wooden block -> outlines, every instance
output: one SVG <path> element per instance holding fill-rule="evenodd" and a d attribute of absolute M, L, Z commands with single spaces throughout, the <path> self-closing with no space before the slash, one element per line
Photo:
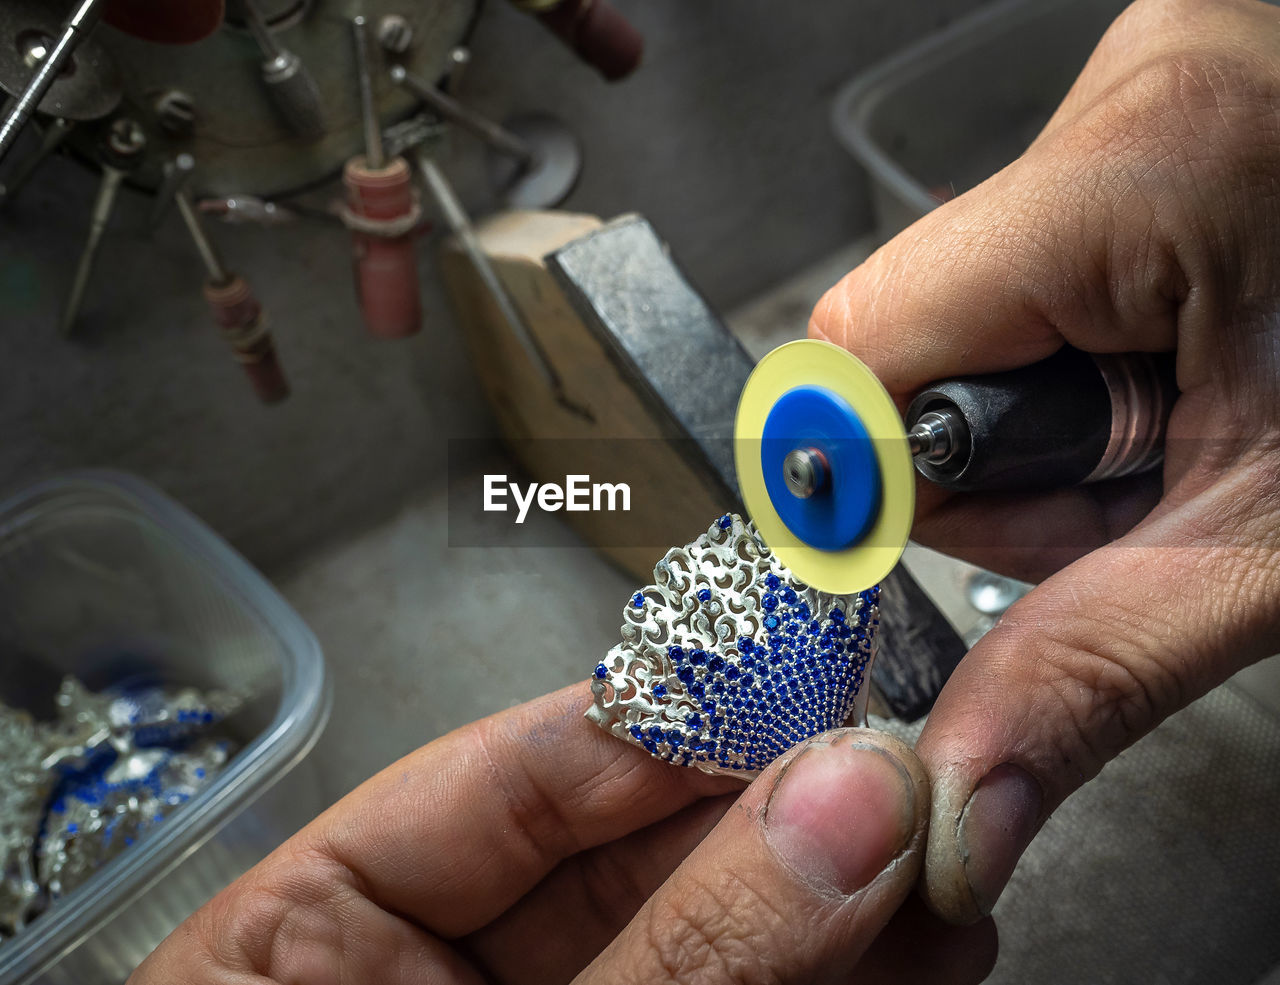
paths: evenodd
<path fill-rule="evenodd" d="M 579 512 L 562 514 L 578 533 L 640 582 L 651 582 L 653 565 L 671 547 L 688 543 L 729 507 L 713 491 L 716 485 L 692 466 L 664 433 L 664 420 L 629 385 L 601 345 L 574 312 L 544 265 L 542 257 L 603 225 L 595 216 L 552 211 L 518 211 L 498 214 L 477 225 L 476 235 L 511 297 L 559 375 L 567 398 L 589 417 L 563 406 L 543 381 L 482 284 L 465 252 L 455 240 L 445 244 L 440 257 L 442 274 L 473 363 L 510 452 L 534 481 L 563 483 L 566 474 L 587 473 L 594 481 L 627 482 L 633 491 L 631 512 Z"/>

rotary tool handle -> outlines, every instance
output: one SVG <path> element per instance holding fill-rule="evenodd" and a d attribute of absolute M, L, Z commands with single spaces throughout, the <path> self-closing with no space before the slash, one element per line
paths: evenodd
<path fill-rule="evenodd" d="M 934 483 L 960 491 L 1056 488 L 1139 473 L 1158 466 L 1163 459 L 1164 430 L 1176 395 L 1172 354 L 1091 355 L 1068 346 L 1039 363 L 1007 372 L 954 379 L 933 384 L 918 395 L 907 409 L 907 430 L 927 424 L 943 435 L 937 447 L 916 453 L 916 468 Z"/>

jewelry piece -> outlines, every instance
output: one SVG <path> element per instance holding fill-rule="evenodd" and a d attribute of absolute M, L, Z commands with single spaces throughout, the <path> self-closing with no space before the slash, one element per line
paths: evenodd
<path fill-rule="evenodd" d="M 122 852 L 219 775 L 234 750 L 230 742 L 206 734 L 244 702 L 240 695 L 223 691 L 201 692 L 193 688 L 149 687 L 94 693 L 70 676 L 64 679 L 55 699 L 56 721 L 37 721 L 29 714 L 0 704 L 0 942 L 16 932 L 112 858 Z"/>
<path fill-rule="evenodd" d="M 751 777 L 801 740 L 863 717 L 878 614 L 879 586 L 851 595 L 830 595 L 800 583 L 777 561 L 750 523 L 726 513 L 692 544 L 670 550 L 654 569 L 654 583 L 635 593 L 625 606 L 621 640 L 596 667 L 591 683 L 594 703 L 585 716 L 618 737 L 639 745 L 658 758 L 710 772 Z"/>

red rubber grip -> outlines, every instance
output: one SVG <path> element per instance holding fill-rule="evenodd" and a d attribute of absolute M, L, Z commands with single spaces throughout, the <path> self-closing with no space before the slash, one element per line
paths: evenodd
<path fill-rule="evenodd" d="M 421 327 L 421 304 L 415 251 L 412 230 L 393 235 L 378 235 L 353 229 L 356 288 L 365 326 L 369 333 L 379 338 L 402 338 L 416 333 Z M 343 175 L 350 210 L 356 217 L 392 223 L 406 219 L 414 210 L 411 170 L 403 158 L 397 158 L 380 171 L 366 169 L 362 156 L 347 162 Z"/>
<path fill-rule="evenodd" d="M 245 281 L 235 276 L 225 285 L 205 284 L 204 295 L 224 338 L 232 348 L 233 354 L 244 370 L 259 399 L 265 403 L 277 403 L 289 395 L 289 387 L 276 354 L 272 337 L 265 327 L 261 307 Z"/>
<path fill-rule="evenodd" d="M 222 24 L 224 16 L 224 0 L 112 0 L 106 6 L 103 16 L 104 20 L 113 27 L 147 41 L 175 44 L 191 44 L 213 34 Z"/>
<path fill-rule="evenodd" d="M 644 45 L 643 35 L 607 0 L 565 0 L 552 9 L 539 13 L 538 18 L 570 47 L 582 60 L 596 68 L 607 80 L 616 81 L 632 73 L 641 63 Z"/>

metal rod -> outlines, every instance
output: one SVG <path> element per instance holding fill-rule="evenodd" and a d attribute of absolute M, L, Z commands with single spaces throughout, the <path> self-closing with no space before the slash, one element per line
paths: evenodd
<path fill-rule="evenodd" d="M 0 182 L 0 207 L 8 203 L 26 183 L 38 167 L 62 142 L 75 125 L 73 121 L 62 118 L 54 118 L 42 136 L 41 143 L 35 152 L 19 163 L 7 180 Z"/>
<path fill-rule="evenodd" d="M 91 214 L 89 229 L 85 245 L 80 257 L 60 324 L 60 332 L 65 336 L 70 335 L 80 310 L 102 236 L 111 216 L 116 196 L 125 175 L 124 170 L 111 166 L 104 166 L 100 186 Z"/>
<path fill-rule="evenodd" d="M 254 0 L 241 0 L 241 4 L 248 26 L 256 41 L 266 56 L 271 59 L 280 57 L 282 50 L 264 19 Z"/>
<path fill-rule="evenodd" d="M 215 249 L 205 233 L 199 217 L 187 191 L 180 187 L 174 195 L 174 201 L 187 227 L 211 281 L 216 286 L 222 286 L 228 283 L 231 278 Z"/>
<path fill-rule="evenodd" d="M 156 193 L 149 218 L 149 224 L 152 229 L 157 228 L 176 198 L 178 191 L 184 188 L 192 175 L 195 164 L 193 156 L 188 153 L 181 153 L 163 165 L 163 180 Z"/>
<path fill-rule="evenodd" d="M 355 16 L 351 21 L 355 48 L 361 114 L 364 130 L 366 150 L 366 167 L 370 170 L 379 170 L 385 167 L 385 159 L 374 99 L 365 16 Z"/>
<path fill-rule="evenodd" d="M 482 282 L 546 385 L 559 393 L 561 387 L 560 380 L 541 346 L 523 318 L 482 248 L 467 213 L 443 173 L 425 151 L 417 148 L 415 155 L 426 186 L 435 199 L 446 221 L 462 245 Z"/>
<path fill-rule="evenodd" d="M 6 156 L 25 124 L 49 90 L 82 40 L 86 37 L 105 4 L 105 0 L 81 0 L 65 24 L 55 46 L 42 58 L 36 71 L 0 125 L 0 161 Z"/>
<path fill-rule="evenodd" d="M 416 95 L 440 116 L 470 131 L 496 150 L 516 159 L 522 167 L 528 167 L 535 161 L 536 153 L 531 145 L 496 123 L 470 109 L 448 95 L 409 72 L 402 66 L 396 65 L 389 70 L 393 81 Z"/>

